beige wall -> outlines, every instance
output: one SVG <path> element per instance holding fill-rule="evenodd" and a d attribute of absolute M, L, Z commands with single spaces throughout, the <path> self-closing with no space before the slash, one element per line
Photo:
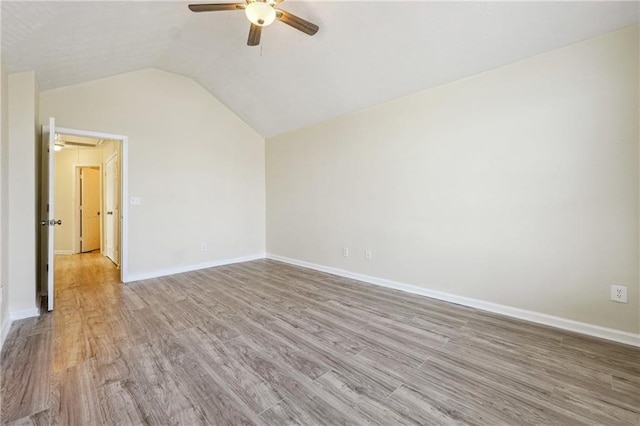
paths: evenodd
<path fill-rule="evenodd" d="M 54 215 L 56 219 L 62 220 L 62 225 L 54 227 L 54 250 L 60 254 L 67 254 L 79 251 L 79 246 L 73 241 L 79 237 L 79 224 L 76 217 L 76 182 L 75 167 L 80 166 L 101 166 L 103 162 L 103 148 L 66 148 L 55 153 L 55 182 L 54 205 Z M 74 226 L 77 228 L 74 233 Z"/>
<path fill-rule="evenodd" d="M 8 75 L 3 67 L 0 58 L 0 348 L 5 339 L 10 321 L 8 305 L 9 301 L 8 294 L 8 200 L 8 122 Z"/>
<path fill-rule="evenodd" d="M 267 251 L 273 254 L 486 301 L 634 333 L 640 331 L 638 257 L 639 194 L 638 163 L 638 26 L 595 38 L 338 119 L 267 139 Z M 629 304 L 620 304 L 609 301 L 611 283 L 629 286 Z M 364 261 L 364 249 L 373 250 L 373 261 Z M 351 257 L 342 257 L 342 247 L 351 248 Z"/>
<path fill-rule="evenodd" d="M 8 155 L 9 159 L 8 182 L 9 204 L 8 219 L 10 225 L 8 229 L 8 285 L 9 309 L 12 317 L 17 318 L 37 314 L 36 302 L 37 240 L 36 230 L 38 229 L 37 200 L 37 144 L 38 134 L 36 127 L 39 94 L 37 82 L 34 71 L 8 75 L 8 106 L 9 140 Z"/>
<path fill-rule="evenodd" d="M 129 207 L 129 273 L 135 275 L 259 254 L 265 250 L 264 139 L 191 79 L 155 69 L 148 69 L 41 93 L 41 120 L 54 116 L 58 126 L 129 136 L 129 196 L 141 197 L 141 205 Z M 201 243 L 207 243 L 208 250 L 200 250 Z"/>

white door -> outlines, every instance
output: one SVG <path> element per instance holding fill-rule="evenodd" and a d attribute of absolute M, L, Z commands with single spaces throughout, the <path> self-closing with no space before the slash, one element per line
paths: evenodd
<path fill-rule="evenodd" d="M 104 226 L 105 232 L 105 255 L 113 262 L 119 266 L 119 252 L 118 248 L 119 244 L 118 238 L 119 232 L 119 204 L 118 202 L 119 182 L 118 157 L 117 153 L 107 160 L 105 164 L 105 199 L 104 208 L 106 213 Z"/>
<path fill-rule="evenodd" d="M 81 182 L 80 198 L 81 242 L 81 252 L 84 253 L 100 249 L 100 172 L 98 168 L 82 167 L 80 176 Z"/>
<path fill-rule="evenodd" d="M 55 119 L 50 117 L 49 122 L 49 126 L 43 126 L 42 131 L 42 147 L 41 151 L 42 162 L 41 185 L 40 222 L 41 226 L 40 239 L 41 237 L 40 256 L 40 288 L 43 292 L 46 288 L 48 303 L 48 311 L 53 310 L 54 302 L 54 228 L 55 224 L 61 224 L 61 221 L 56 221 L 54 215 L 54 175 Z"/>

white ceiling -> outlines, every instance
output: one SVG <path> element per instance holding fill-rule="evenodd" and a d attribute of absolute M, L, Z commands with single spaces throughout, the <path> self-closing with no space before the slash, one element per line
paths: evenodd
<path fill-rule="evenodd" d="M 286 1 L 279 7 L 320 25 L 318 35 L 310 37 L 278 21 L 263 30 L 261 47 L 246 47 L 249 25 L 242 10 L 194 14 L 187 9 L 187 2 L 147 1 L 109 2 L 14 2 L 2 0 L 2 61 L 8 72 L 36 70 L 42 91 L 148 67 L 155 67 L 193 78 L 264 136 L 270 136 L 355 111 L 636 23 L 639 19 L 639 2 L 424 2 Z"/>

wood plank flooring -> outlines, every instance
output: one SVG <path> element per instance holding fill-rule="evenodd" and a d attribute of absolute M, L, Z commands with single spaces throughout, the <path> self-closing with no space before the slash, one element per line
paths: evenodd
<path fill-rule="evenodd" d="M 37 425 L 52 424 L 75 425 L 139 424 L 184 425 L 377 424 L 381 425 L 448 424 L 520 425 L 525 424 L 640 424 L 640 349 L 589 338 L 456 305 L 385 289 L 268 260 L 244 263 L 122 285 L 111 262 L 97 254 L 58 257 L 56 269 L 56 310 L 40 318 L 14 322 L 2 352 L 1 424 Z"/>

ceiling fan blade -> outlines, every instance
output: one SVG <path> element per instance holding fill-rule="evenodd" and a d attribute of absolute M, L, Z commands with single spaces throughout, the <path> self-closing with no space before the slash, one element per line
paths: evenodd
<path fill-rule="evenodd" d="M 319 27 L 316 25 L 303 19 L 298 17 L 283 10 L 276 10 L 276 16 L 278 20 L 311 36 L 317 33 Z"/>
<path fill-rule="evenodd" d="M 262 27 L 254 24 L 251 24 L 247 43 L 248 46 L 256 46 L 260 44 L 261 33 Z"/>
<path fill-rule="evenodd" d="M 243 3 L 217 3 L 215 4 L 191 4 L 187 7 L 193 12 L 202 12 L 223 11 L 243 9 L 247 6 Z"/>

